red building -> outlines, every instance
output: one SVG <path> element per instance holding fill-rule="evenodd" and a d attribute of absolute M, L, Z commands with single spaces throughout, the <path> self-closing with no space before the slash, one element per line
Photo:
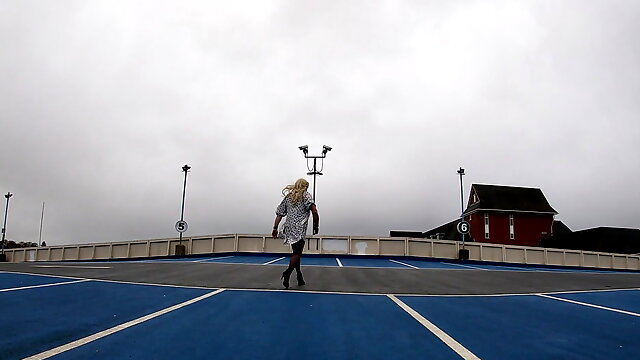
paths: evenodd
<path fill-rule="evenodd" d="M 478 184 L 473 184 L 466 209 L 464 213 L 464 218 L 470 225 L 470 231 L 467 240 L 471 237 L 471 241 L 526 246 L 539 246 L 541 239 L 552 234 L 552 228 L 556 211 L 551 207 L 540 189 L 519 187 Z M 455 226 L 459 221 L 458 219 L 424 233 L 424 237 L 459 240 L 460 236 L 455 230 Z"/>
<path fill-rule="evenodd" d="M 464 219 L 470 223 L 470 235 L 476 242 L 482 242 L 529 246 L 538 246 L 542 238 L 551 235 L 554 216 L 558 214 L 550 205 L 540 189 L 536 188 L 530 188 L 476 184 L 472 184 L 471 191 L 467 208 L 464 213 Z"/>

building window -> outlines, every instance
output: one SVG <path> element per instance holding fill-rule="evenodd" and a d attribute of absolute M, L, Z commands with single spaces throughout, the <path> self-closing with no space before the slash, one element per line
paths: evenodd
<path fill-rule="evenodd" d="M 514 219 L 513 215 L 509 215 L 509 229 L 510 239 L 513 240 L 515 239 L 514 226 Z"/>
<path fill-rule="evenodd" d="M 486 213 L 484 215 L 484 225 L 485 239 L 489 239 L 489 215 L 490 214 Z"/>

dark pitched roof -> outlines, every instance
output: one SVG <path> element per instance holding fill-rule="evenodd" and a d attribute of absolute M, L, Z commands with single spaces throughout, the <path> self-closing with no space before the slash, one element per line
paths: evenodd
<path fill-rule="evenodd" d="M 602 227 L 581 230 L 566 234 L 555 234 L 542 239 L 540 246 L 545 247 L 569 249 L 594 251 L 629 254 L 636 254 L 640 253 L 640 229 L 626 228 Z"/>
<path fill-rule="evenodd" d="M 550 205 L 540 189 L 536 188 L 532 188 L 492 185 L 479 184 L 473 184 L 471 190 L 468 206 L 464 213 L 467 214 L 480 210 L 496 210 L 518 212 L 531 212 L 553 214 L 558 214 Z M 479 200 L 474 202 L 475 199 Z"/>
<path fill-rule="evenodd" d="M 565 224 L 562 221 L 558 220 L 554 220 L 553 224 L 552 225 L 552 234 L 555 235 L 561 235 L 568 234 L 572 233 L 572 230 Z"/>
<path fill-rule="evenodd" d="M 427 231 L 423 233 L 423 237 L 428 238 L 435 238 L 437 237 L 441 239 L 455 240 L 460 238 L 461 235 L 457 232 L 456 226 L 460 219 L 455 219 L 443 225 L 437 227 L 433 229 Z"/>

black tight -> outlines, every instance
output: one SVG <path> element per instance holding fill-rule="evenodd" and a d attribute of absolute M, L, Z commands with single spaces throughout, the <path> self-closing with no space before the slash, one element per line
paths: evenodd
<path fill-rule="evenodd" d="M 292 244 L 292 254 L 290 259 L 289 266 L 286 271 L 290 274 L 295 269 L 299 278 L 302 275 L 300 265 L 300 260 L 301 256 L 305 243 L 304 239 Z"/>

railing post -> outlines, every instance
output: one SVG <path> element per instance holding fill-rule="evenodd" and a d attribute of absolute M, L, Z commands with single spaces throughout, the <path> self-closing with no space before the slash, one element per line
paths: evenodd
<path fill-rule="evenodd" d="M 236 234 L 234 234 L 234 251 L 237 252 L 239 247 L 238 245 L 239 241 L 239 236 L 236 232 Z"/>
<path fill-rule="evenodd" d="M 404 256 L 407 256 L 408 254 L 408 247 L 409 239 L 410 238 L 406 237 L 404 243 L 405 247 L 404 245 Z"/>
<path fill-rule="evenodd" d="M 547 250 L 545 247 L 544 252 L 544 264 L 547 265 L 548 265 L 548 257 Z"/>

